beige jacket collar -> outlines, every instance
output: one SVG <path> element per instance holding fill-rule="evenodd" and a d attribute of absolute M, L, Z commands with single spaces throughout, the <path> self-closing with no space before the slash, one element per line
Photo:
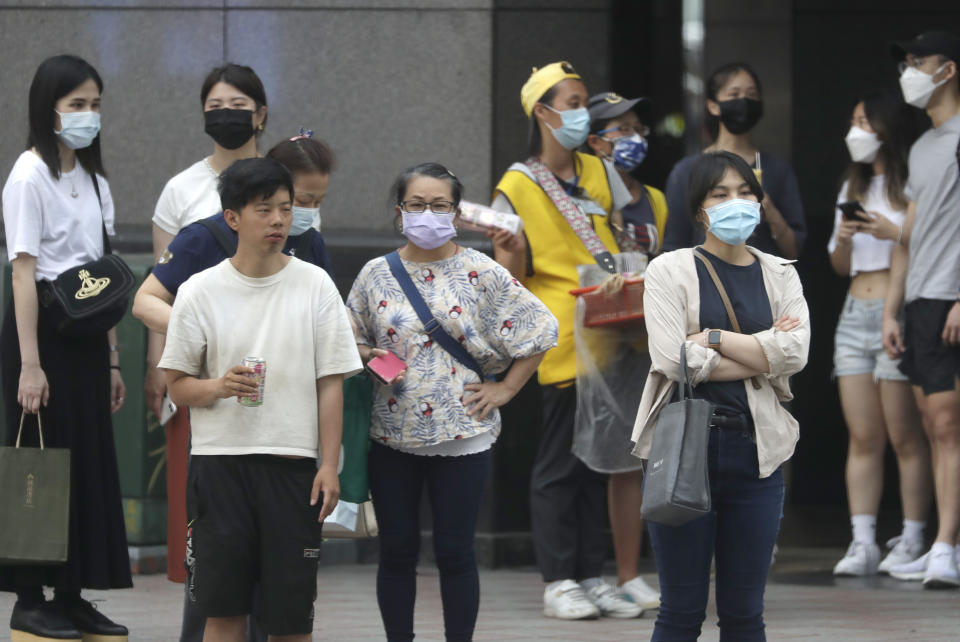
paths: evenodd
<path fill-rule="evenodd" d="M 804 368 L 808 357 L 810 336 L 809 314 L 799 277 L 791 261 L 767 254 L 748 246 L 748 250 L 760 261 L 764 282 L 774 319 L 793 315 L 801 320 L 801 326 L 788 334 L 770 329 L 753 335 L 761 345 L 770 366 L 770 372 L 762 377 L 760 389 L 746 386 L 749 407 L 756 426 L 760 477 L 767 477 L 792 455 L 799 433 L 798 423 L 780 404 L 792 398 L 788 377 Z M 687 336 L 700 332 L 699 321 L 700 306 L 699 283 L 693 250 L 689 248 L 667 253 L 650 262 L 645 278 L 644 308 L 652 363 L 639 408 L 632 438 L 636 445 L 632 453 L 642 458 L 648 457 L 657 418 L 672 397 L 677 382 L 681 380 L 680 346 Z M 718 352 L 687 340 L 688 363 L 694 385 L 707 380 L 721 358 Z"/>

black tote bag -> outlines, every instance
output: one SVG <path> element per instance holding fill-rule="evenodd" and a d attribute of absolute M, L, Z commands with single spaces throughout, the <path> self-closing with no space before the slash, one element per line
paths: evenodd
<path fill-rule="evenodd" d="M 684 342 L 681 348 L 681 360 L 684 380 L 678 388 L 678 400 L 667 405 L 660 413 L 655 427 L 650 454 L 646 465 L 641 512 L 642 519 L 665 525 L 679 526 L 712 510 L 707 459 L 709 435 L 713 406 L 709 401 L 693 398 Z"/>
<path fill-rule="evenodd" d="M 25 414 L 21 418 L 15 447 L 0 447 L 0 544 L 0 563 L 14 565 L 57 564 L 67 561 L 69 531 L 70 475 L 70 453 L 69 449 L 44 447 L 40 415 L 36 414 L 40 448 L 20 446 Z"/>

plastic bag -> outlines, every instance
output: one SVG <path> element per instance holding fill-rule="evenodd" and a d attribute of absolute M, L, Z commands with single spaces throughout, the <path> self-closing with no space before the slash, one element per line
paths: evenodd
<path fill-rule="evenodd" d="M 633 444 L 631 438 L 637 412 L 650 365 L 645 326 L 642 322 L 631 325 L 584 327 L 585 303 L 579 296 L 575 309 L 574 334 L 577 359 L 577 404 L 572 452 L 593 470 L 603 473 L 629 472 L 641 469 L 640 460 L 632 455 Z M 581 286 L 589 286 L 599 276 L 590 269 L 581 269 Z M 646 264 L 645 257 L 638 270 L 622 270 L 634 272 L 642 271 Z"/>

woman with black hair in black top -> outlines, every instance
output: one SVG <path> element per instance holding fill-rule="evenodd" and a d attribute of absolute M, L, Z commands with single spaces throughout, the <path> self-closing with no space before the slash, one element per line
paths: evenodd
<path fill-rule="evenodd" d="M 789 162 L 759 150 L 751 139 L 751 131 L 763 115 L 762 87 L 757 73 L 745 62 L 725 64 L 713 72 L 707 81 L 706 125 L 713 142 L 703 152 L 727 151 L 737 154 L 752 168 L 764 190 L 763 217 L 749 241 L 750 245 L 762 251 L 789 259 L 796 259 L 802 250 L 807 233 L 804 213 L 796 177 Z M 700 153 L 683 158 L 675 165 L 668 178 L 665 191 L 669 212 L 686 211 L 691 171 Z M 672 216 L 667 223 L 662 251 L 694 246 L 704 241 L 704 232 L 686 216 Z"/>

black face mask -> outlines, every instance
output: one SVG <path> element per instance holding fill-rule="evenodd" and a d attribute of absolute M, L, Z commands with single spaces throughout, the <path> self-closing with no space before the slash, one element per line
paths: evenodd
<path fill-rule="evenodd" d="M 217 144 L 226 149 L 233 150 L 242 147 L 254 134 L 254 129 L 252 123 L 253 112 L 249 110 L 224 108 L 204 112 L 205 122 L 205 131 Z"/>
<path fill-rule="evenodd" d="M 763 105 L 761 101 L 749 98 L 737 98 L 718 103 L 721 112 L 720 120 L 729 132 L 733 134 L 740 134 L 750 131 L 756 124 L 763 114 Z"/>

